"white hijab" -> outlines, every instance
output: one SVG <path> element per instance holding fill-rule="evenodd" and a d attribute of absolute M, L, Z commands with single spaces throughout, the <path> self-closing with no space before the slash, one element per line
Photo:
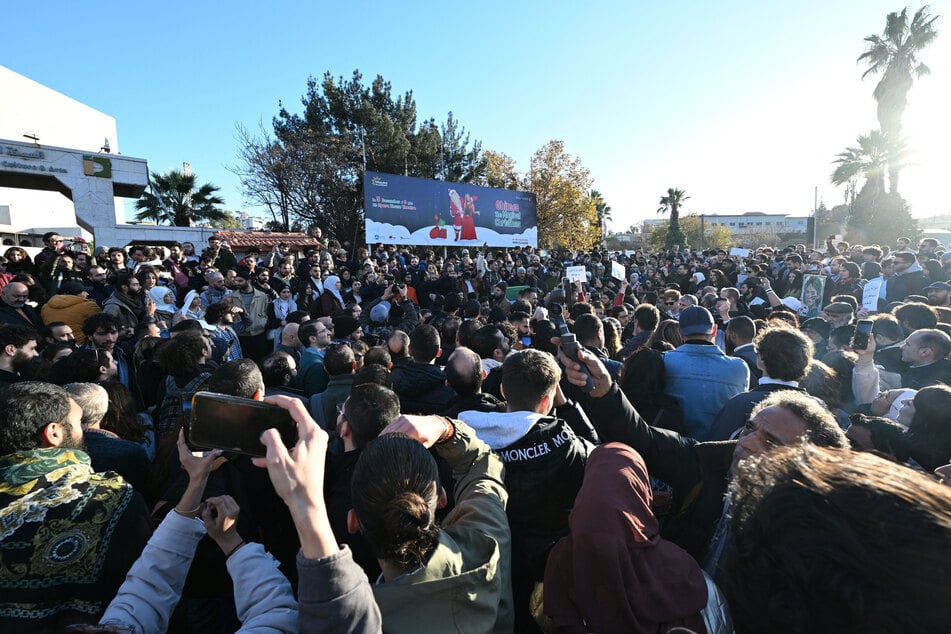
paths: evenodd
<path fill-rule="evenodd" d="M 332 275 L 326 278 L 323 283 L 324 289 L 332 294 L 340 303 L 342 308 L 345 304 L 345 303 L 339 289 L 337 289 L 337 285 L 340 281 L 339 277 Z"/>
<path fill-rule="evenodd" d="M 170 293 L 174 296 L 175 294 L 174 290 L 166 286 L 156 286 L 148 291 L 150 297 L 156 305 L 156 310 L 160 312 L 173 314 L 179 310 L 174 301 L 171 303 L 166 303 L 165 296 Z"/>
<path fill-rule="evenodd" d="M 204 315 L 204 311 L 200 304 L 196 311 L 190 309 L 193 300 L 199 296 L 198 292 L 194 290 L 189 290 L 184 300 L 182 308 L 178 311 L 181 316 L 181 319 L 202 319 Z"/>

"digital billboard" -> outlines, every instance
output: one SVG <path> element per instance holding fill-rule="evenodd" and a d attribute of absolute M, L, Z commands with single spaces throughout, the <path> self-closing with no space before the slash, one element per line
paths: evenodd
<path fill-rule="evenodd" d="M 364 184 L 364 195 L 367 243 L 418 245 L 453 245 L 480 246 L 485 243 L 499 247 L 537 246 L 537 227 L 536 198 L 532 193 L 371 172 L 366 172 Z"/>

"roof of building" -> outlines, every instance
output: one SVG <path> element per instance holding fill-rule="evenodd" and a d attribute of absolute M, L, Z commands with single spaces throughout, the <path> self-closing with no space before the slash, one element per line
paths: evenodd
<path fill-rule="evenodd" d="M 226 242 L 234 249 L 243 250 L 255 245 L 263 252 L 270 251 L 277 243 L 287 243 L 293 250 L 301 250 L 311 247 L 320 246 L 318 240 L 304 233 L 296 232 L 271 232 L 224 230 L 217 230 L 214 235 Z"/>

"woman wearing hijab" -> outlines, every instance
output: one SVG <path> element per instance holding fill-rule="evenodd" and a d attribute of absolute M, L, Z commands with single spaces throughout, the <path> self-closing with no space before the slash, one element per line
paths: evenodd
<path fill-rule="evenodd" d="M 267 323 L 268 332 L 267 339 L 278 341 L 280 338 L 280 332 L 287 323 L 287 316 L 292 313 L 298 310 L 297 304 L 294 300 L 289 286 L 285 286 L 280 292 L 277 298 L 267 305 L 268 325 Z"/>
<path fill-rule="evenodd" d="M 343 312 L 344 301 L 341 292 L 341 281 L 336 275 L 330 275 L 323 281 L 324 291 L 320 298 L 321 304 L 321 312 L 322 316 L 334 317 Z"/>
<path fill-rule="evenodd" d="M 185 297 L 182 307 L 176 313 L 173 320 L 173 325 L 188 319 L 200 320 L 204 318 L 204 311 L 199 293 L 195 290 L 189 290 Z"/>
<path fill-rule="evenodd" d="M 731 624 L 725 621 L 711 622 L 714 616 L 724 616 L 725 606 L 712 582 L 706 578 L 698 563 L 680 547 L 660 537 L 658 523 L 651 509 L 652 495 L 649 478 L 643 459 L 634 449 L 621 443 L 609 443 L 598 448 L 588 457 L 584 480 L 569 519 L 570 535 L 559 541 L 552 550 L 546 566 L 544 584 L 544 612 L 552 621 L 553 631 L 561 633 L 659 633 L 680 626 L 698 633 L 732 631 Z"/>
<path fill-rule="evenodd" d="M 148 295 L 156 307 L 155 318 L 160 321 L 164 321 L 167 324 L 171 324 L 174 316 L 178 312 L 178 308 L 175 303 L 175 291 L 169 287 L 163 286 L 154 286 L 148 290 Z"/>

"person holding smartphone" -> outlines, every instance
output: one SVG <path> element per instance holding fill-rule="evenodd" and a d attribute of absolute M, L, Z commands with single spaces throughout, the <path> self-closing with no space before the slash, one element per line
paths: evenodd
<path fill-rule="evenodd" d="M 237 520 L 240 510 L 234 499 L 227 495 L 202 500 L 209 476 L 222 451 L 191 452 L 185 444 L 184 434 L 180 431 L 177 445 L 179 461 L 188 478 L 188 484 L 179 502 L 158 527 L 103 615 L 100 624 L 106 626 L 131 627 L 134 632 L 166 632 L 172 614 L 180 600 L 186 576 L 191 566 L 199 540 L 207 533 L 226 556 L 227 568 L 233 582 L 236 611 L 243 631 L 297 631 L 299 617 L 291 586 L 279 569 L 275 560 L 259 543 L 247 542 L 237 533 Z"/>
<path fill-rule="evenodd" d="M 510 545 L 502 462 L 464 423 L 437 416 L 400 416 L 364 448 L 353 473 L 354 508 L 350 513 L 350 529 L 361 531 L 375 551 L 383 572 L 381 581 L 371 588 L 365 574 L 353 561 L 348 547 L 339 548 L 328 519 L 323 484 L 328 435 L 318 427 L 299 400 L 275 395 L 265 400 L 289 410 L 298 427 L 299 440 L 291 450 L 284 446 L 276 430 L 266 430 L 261 439 L 267 449 L 267 458 L 255 458 L 257 466 L 266 466 L 276 491 L 289 507 L 302 544 L 298 558 L 300 631 L 319 632 L 347 623 L 351 631 L 415 632 L 465 628 L 474 631 L 505 631 L 513 628 L 508 566 Z M 452 467 L 456 483 L 456 505 L 440 525 L 435 522 L 435 508 L 446 503 L 430 448 L 434 448 Z M 424 586 L 429 599 L 421 603 L 417 597 Z"/>

